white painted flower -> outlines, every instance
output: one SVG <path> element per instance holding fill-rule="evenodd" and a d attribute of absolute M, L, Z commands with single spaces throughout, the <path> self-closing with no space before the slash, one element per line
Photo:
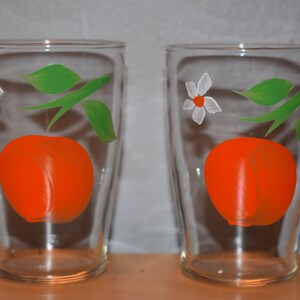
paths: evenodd
<path fill-rule="evenodd" d="M 192 114 L 192 118 L 196 123 L 200 125 L 203 121 L 205 117 L 206 113 L 205 108 L 207 112 L 213 114 L 222 111 L 220 107 L 217 103 L 213 98 L 208 96 L 204 96 L 210 88 L 212 84 L 212 80 L 206 72 L 200 79 L 197 84 L 197 85 L 193 82 L 186 82 L 185 84 L 188 94 L 191 99 L 186 99 L 183 106 L 183 109 L 186 110 L 194 109 Z"/>

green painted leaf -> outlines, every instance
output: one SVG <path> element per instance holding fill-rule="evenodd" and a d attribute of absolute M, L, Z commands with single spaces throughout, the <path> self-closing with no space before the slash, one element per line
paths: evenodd
<path fill-rule="evenodd" d="M 239 118 L 240 120 L 248 122 L 264 122 L 273 121 L 273 123 L 266 134 L 267 135 L 271 133 L 273 131 L 285 121 L 300 105 L 300 91 L 298 91 L 290 100 L 281 106 L 274 110 L 265 114 L 265 115 L 249 118 Z"/>
<path fill-rule="evenodd" d="M 261 82 L 253 86 L 246 90 L 241 92 L 236 92 L 247 98 L 260 105 L 267 106 L 273 105 L 277 103 L 287 96 L 293 87 L 292 83 L 286 80 L 278 78 L 272 78 L 274 79 L 269 79 Z"/>
<path fill-rule="evenodd" d="M 55 94 L 63 92 L 71 88 L 80 82 L 81 78 L 75 72 L 61 64 L 52 64 L 38 70 L 30 74 L 19 74 L 35 88 L 41 92 L 47 94 Z"/>
<path fill-rule="evenodd" d="M 84 85 L 78 90 L 74 92 L 68 94 L 52 101 L 42 104 L 30 107 L 26 107 L 25 109 L 35 110 L 36 109 L 44 109 L 62 107 L 59 111 L 50 122 L 48 126 L 48 131 L 58 119 L 69 110 L 76 104 L 87 97 L 106 84 L 111 80 L 111 77 L 104 77 L 100 77 L 90 81 Z"/>
<path fill-rule="evenodd" d="M 90 81 L 84 85 L 78 90 L 74 92 L 68 94 L 64 96 L 49 102 L 29 107 L 25 107 L 24 109 L 28 109 L 32 110 L 37 109 L 41 109 L 54 108 L 66 105 L 69 103 L 73 103 L 75 104 L 81 100 L 88 96 L 106 84 L 111 80 L 111 77 L 100 77 Z"/>
<path fill-rule="evenodd" d="M 295 123 L 296 131 L 298 138 L 299 142 L 300 140 L 300 118 L 298 118 Z"/>
<path fill-rule="evenodd" d="M 110 111 L 106 105 L 102 102 L 95 100 L 83 100 L 81 104 L 89 121 L 95 132 L 101 141 L 105 143 L 109 143 L 117 138 L 114 130 L 112 117 Z"/>
<path fill-rule="evenodd" d="M 47 130 L 48 132 L 51 128 L 60 117 L 61 117 L 75 105 L 74 103 L 74 105 L 66 106 L 61 107 L 61 108 L 55 115 L 51 120 L 49 124 L 48 125 Z"/>

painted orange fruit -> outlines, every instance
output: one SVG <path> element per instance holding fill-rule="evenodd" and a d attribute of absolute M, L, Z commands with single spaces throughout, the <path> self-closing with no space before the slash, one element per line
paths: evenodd
<path fill-rule="evenodd" d="M 43 222 L 64 223 L 72 221 L 80 215 L 86 207 L 92 194 L 93 183 L 94 179 L 92 162 L 85 149 L 78 143 L 68 138 L 62 137 L 49 137 L 43 136 L 32 135 L 16 138 L 5 146 L 0 156 L 0 179 L 3 191 L 13 209 L 21 216 L 29 222 Z"/>
<path fill-rule="evenodd" d="M 213 204 L 220 214 L 227 220 L 229 224 L 242 226 L 263 225 L 269 225 L 279 220 L 286 212 L 292 200 L 294 194 L 296 182 L 296 166 L 294 158 L 286 148 L 275 142 L 264 139 L 242 137 L 225 141 L 216 146 L 209 154 L 205 163 L 204 174 L 208 193 Z"/>

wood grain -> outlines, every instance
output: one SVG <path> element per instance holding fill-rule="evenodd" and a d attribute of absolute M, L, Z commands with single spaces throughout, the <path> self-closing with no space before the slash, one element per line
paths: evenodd
<path fill-rule="evenodd" d="M 97 299 L 114 300 L 133 300 L 137 299 L 146 300 L 166 300 L 175 299 L 194 300 L 211 299 L 216 300 L 220 299 L 225 300 L 263 300 L 270 299 L 275 300 L 279 299 L 298 300 L 300 296 L 300 278 L 299 274 L 287 281 L 256 288 L 242 288 L 222 286 L 192 279 L 182 274 L 178 256 L 173 254 L 111 254 L 109 257 L 109 262 L 107 270 L 99 276 L 76 283 L 61 285 L 55 285 L 20 283 L 4 279 L 0 279 L 0 300 L 17 299 L 44 300 L 69 299 L 74 300 L 78 299 L 91 300 Z"/>

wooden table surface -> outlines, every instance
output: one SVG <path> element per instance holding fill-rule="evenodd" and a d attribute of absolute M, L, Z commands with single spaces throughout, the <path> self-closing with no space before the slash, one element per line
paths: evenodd
<path fill-rule="evenodd" d="M 241 288 L 216 285 L 202 281 L 198 281 L 185 276 L 181 271 L 178 255 L 172 254 L 111 254 L 109 257 L 109 264 L 107 270 L 99 276 L 76 283 L 60 285 L 34 284 L 16 282 L 4 279 L 0 279 L 0 300 L 12 299 L 16 300 L 20 299 L 24 300 L 28 299 L 32 300 L 37 299 L 46 300 L 67 299 L 74 300 L 78 299 L 91 300 L 95 299 L 116 300 L 167 300 L 171 299 L 196 300 L 208 299 L 237 300 L 265 300 L 269 299 L 276 300 L 300 300 L 300 274 L 295 277 L 287 281 L 256 288 Z"/>

